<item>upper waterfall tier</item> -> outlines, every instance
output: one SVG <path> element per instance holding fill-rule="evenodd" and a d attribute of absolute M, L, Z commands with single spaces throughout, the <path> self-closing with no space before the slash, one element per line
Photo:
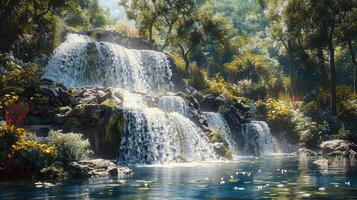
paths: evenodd
<path fill-rule="evenodd" d="M 165 90 L 170 90 L 173 86 L 171 79 L 172 73 L 168 59 L 164 53 L 148 50 L 136 50 L 128 49 L 114 43 L 100 42 L 94 41 L 88 36 L 77 34 L 68 34 L 66 39 L 54 52 L 48 63 L 47 71 L 43 77 L 60 82 L 67 86 L 72 87 L 97 86 L 117 87 L 136 92 L 147 92 Z"/>

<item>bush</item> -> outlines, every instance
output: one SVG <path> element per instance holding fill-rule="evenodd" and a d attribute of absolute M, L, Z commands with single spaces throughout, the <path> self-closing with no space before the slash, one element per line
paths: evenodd
<path fill-rule="evenodd" d="M 309 148 L 313 148 L 320 143 L 322 139 L 321 134 L 322 133 L 319 129 L 318 123 L 314 122 L 313 122 L 311 118 L 304 115 L 299 109 L 293 111 L 293 115 L 292 116 L 291 121 L 294 127 L 294 132 L 299 138 L 300 143 L 304 146 Z"/>
<path fill-rule="evenodd" d="M 196 65 L 197 64 L 192 64 L 189 69 L 190 71 L 189 84 L 193 87 L 198 90 L 204 90 L 208 88 L 208 85 L 204 71 L 199 69 Z"/>
<path fill-rule="evenodd" d="M 293 129 L 293 125 L 291 121 L 293 114 L 293 110 L 287 102 L 275 100 L 271 98 L 270 98 L 265 101 L 258 101 L 256 104 L 258 114 L 262 115 L 266 120 L 269 124 L 269 125 L 277 130 L 289 130 Z"/>
<path fill-rule="evenodd" d="M 46 137 L 44 141 L 49 145 L 54 146 L 58 151 L 58 152 L 56 156 L 56 160 L 61 161 L 65 163 L 72 161 L 87 159 L 91 156 L 93 152 L 90 149 L 90 144 L 88 140 L 84 140 L 82 134 L 70 133 L 63 133 L 60 131 L 55 131 L 51 130 L 48 137 Z"/>
<path fill-rule="evenodd" d="M 53 161 L 57 152 L 55 147 L 46 144 L 42 144 L 33 137 L 33 134 L 24 129 L 20 128 L 10 125 L 2 124 L 0 127 L 0 165 L 2 169 L 2 173 L 11 176 L 15 175 L 19 176 L 30 172 L 35 173 Z"/>
<path fill-rule="evenodd" d="M 20 60 L 16 59 L 12 54 L 0 54 L 0 110 L 2 115 L 5 109 L 10 106 L 16 104 L 20 102 L 29 103 L 34 100 L 34 95 L 39 92 L 39 87 L 41 83 L 41 79 L 43 72 L 43 68 L 37 64 L 28 62 L 29 63 L 24 63 Z"/>

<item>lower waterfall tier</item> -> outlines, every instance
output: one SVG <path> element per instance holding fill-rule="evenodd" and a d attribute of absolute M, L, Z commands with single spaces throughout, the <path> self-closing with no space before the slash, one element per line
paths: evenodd
<path fill-rule="evenodd" d="M 157 108 L 146 108 L 140 109 L 136 108 L 132 109 L 125 109 L 126 126 L 121 141 L 120 148 L 119 163 L 126 164 L 144 164 L 165 163 L 187 161 L 212 160 L 217 158 L 213 150 L 212 145 L 208 142 L 208 138 L 199 127 L 187 118 L 176 112 L 166 113 Z"/>

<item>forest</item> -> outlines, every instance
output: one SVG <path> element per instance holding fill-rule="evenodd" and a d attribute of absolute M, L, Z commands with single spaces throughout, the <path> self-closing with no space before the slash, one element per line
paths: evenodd
<path fill-rule="evenodd" d="M 103 3 L 107 0 L 0 0 L 0 177 L 15 177 L 23 175 L 45 179 L 60 179 L 77 176 L 79 171 L 66 171 L 67 166 L 81 165 L 80 161 L 95 158 L 108 158 L 117 160 L 117 165 L 136 164 L 150 164 L 212 159 L 199 159 L 181 149 L 179 155 L 162 152 L 167 141 L 165 128 L 177 130 L 179 141 L 203 151 L 211 152 L 201 140 L 207 140 L 219 158 L 231 160 L 236 155 L 260 156 L 265 154 L 259 139 L 266 124 L 274 153 L 303 153 L 327 157 L 332 156 L 357 157 L 357 0 L 113 0 L 109 1 L 125 11 L 124 18 L 116 16 Z M 219 113 L 233 138 L 227 139 L 223 132 L 228 132 L 211 124 L 218 121 L 207 112 Z M 324 142 L 339 141 L 343 146 L 325 154 Z M 143 155 L 151 146 L 156 146 L 158 153 Z M 156 137 L 164 137 L 161 144 L 152 144 Z M 182 142 L 186 135 L 197 143 Z M 184 133 L 191 125 L 196 132 Z M 278 142 L 286 144 L 277 151 Z M 150 136 L 147 143 L 141 142 L 146 138 L 145 134 Z M 139 145 L 142 149 L 138 150 L 130 145 Z M 171 124 L 181 120 L 184 125 Z M 176 110 L 181 105 L 183 112 Z M 129 134 L 140 135 L 141 139 Z M 253 136 L 256 130 L 260 136 Z M 171 85 L 180 89 L 172 90 Z M 166 72 L 171 80 L 167 81 Z M 255 127 L 258 120 L 259 130 Z M 171 95 L 173 98 L 162 99 Z M 139 105 L 140 111 L 135 111 Z"/>

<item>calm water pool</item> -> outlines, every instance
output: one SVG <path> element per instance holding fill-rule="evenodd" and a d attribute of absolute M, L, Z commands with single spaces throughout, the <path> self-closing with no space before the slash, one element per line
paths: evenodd
<path fill-rule="evenodd" d="M 251 157 L 239 157 L 236 161 L 228 162 L 214 162 L 192 163 L 164 166 L 146 166 L 133 168 L 135 173 L 133 177 L 122 179 L 114 178 L 94 178 L 87 180 L 74 180 L 41 187 L 36 185 L 34 181 L 0 182 L 0 199 L 124 199 L 206 199 L 357 199 L 357 160 L 340 160 L 328 169 L 321 169 L 312 163 L 314 159 L 300 159 L 296 157 L 284 155 L 276 155 L 259 158 Z"/>

